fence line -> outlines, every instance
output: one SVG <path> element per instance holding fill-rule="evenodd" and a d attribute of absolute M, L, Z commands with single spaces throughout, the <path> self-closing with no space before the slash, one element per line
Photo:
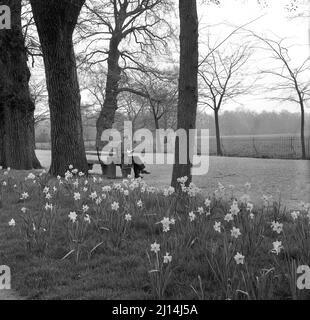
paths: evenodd
<path fill-rule="evenodd" d="M 287 136 L 253 137 L 225 137 L 221 138 L 222 151 L 224 156 L 237 156 L 244 157 L 267 158 L 292 159 L 302 159 L 302 150 L 300 137 L 294 136 Z M 217 151 L 216 146 L 216 141 L 215 137 L 210 137 L 210 155 L 216 155 Z M 310 159 L 310 137 L 305 137 L 306 155 L 307 159 Z"/>

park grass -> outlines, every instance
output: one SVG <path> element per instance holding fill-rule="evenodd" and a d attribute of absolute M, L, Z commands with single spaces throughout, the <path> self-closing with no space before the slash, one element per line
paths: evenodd
<path fill-rule="evenodd" d="M 79 178 L 71 174 L 67 180 L 50 179 L 47 175 L 35 172 L 35 176 L 25 181 L 26 173 L 2 172 L 0 176 L 1 187 L 0 240 L 0 264 L 11 266 L 13 288 L 22 296 L 31 299 L 186 299 L 308 299 L 308 291 L 295 291 L 296 265 L 310 265 L 309 206 L 300 207 L 297 219 L 282 209 L 280 204 L 268 199 L 254 205 L 253 212 L 246 207 L 250 201 L 246 196 L 238 202 L 239 211 L 233 222 L 226 223 L 223 219 L 225 214 L 233 208 L 234 191 L 220 185 L 216 191 L 204 196 L 193 186 L 179 195 L 166 189 L 166 194 L 135 180 L 113 185 L 111 190 L 102 192 L 102 187 L 109 182 L 97 177 Z M 168 232 L 163 232 L 163 226 L 160 222 L 165 216 L 176 220 Z M 281 221 L 284 225 L 282 234 L 272 232 L 271 221 Z M 106 198 L 98 205 L 88 197 L 95 190 L 99 195 L 106 194 Z M 277 254 L 271 252 L 275 240 L 281 240 L 284 248 Z M 241 229 L 241 236 L 237 239 L 230 237 L 230 231 L 233 225 Z M 80 208 L 87 203 L 91 224 L 83 222 L 85 215 Z M 245 263 L 237 265 L 233 257 L 238 251 L 245 256 Z M 172 255 L 172 262 L 167 264 L 161 262 L 167 250 Z M 68 214 L 73 211 L 78 213 L 77 223 L 70 221 Z M 150 249 L 155 242 L 161 245 L 160 252 L 154 253 Z M 51 199 L 47 200 L 43 191 L 46 186 L 50 187 Z M 214 231 L 215 222 L 222 222 L 221 233 Z M 110 207 L 115 201 L 119 203 L 119 210 L 113 211 Z M 79 222 L 79 232 L 72 239 L 72 232 Z M 73 197 L 76 192 L 81 193 L 81 200 L 74 201 Z M 44 210 L 46 202 L 54 206 L 53 210 Z M 23 192 L 29 193 L 29 199 L 20 200 Z M 130 214 L 133 220 L 125 222 L 125 214 Z M 12 218 L 16 223 L 15 227 L 7 225 Z M 51 237 L 45 237 L 42 231 L 43 226 Z M 189 212 L 194 212 L 195 219 L 190 221 Z M 88 192 L 82 192 L 87 179 Z M 122 190 L 129 190 L 129 195 L 125 197 Z M 255 215 L 254 221 L 249 216 L 251 211 Z M 21 213 L 22 207 L 27 208 L 26 214 Z M 211 200 L 210 205 L 204 203 L 206 198 Z M 79 186 L 74 186 L 75 181 L 79 181 Z M 55 185 L 58 191 L 51 191 Z M 32 222 L 36 230 L 32 230 Z"/>

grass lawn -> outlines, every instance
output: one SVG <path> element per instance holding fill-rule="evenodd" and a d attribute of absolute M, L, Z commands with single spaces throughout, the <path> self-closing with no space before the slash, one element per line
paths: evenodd
<path fill-rule="evenodd" d="M 4 172 L 0 173 L 1 190 L 0 237 L 0 264 L 11 266 L 13 288 L 21 295 L 31 299 L 282 299 L 309 298 L 309 292 L 296 290 L 296 269 L 298 265 L 310 264 L 309 206 L 298 207 L 298 212 L 287 211 L 267 197 L 253 205 L 248 196 L 238 197 L 238 203 L 234 201 L 236 194 L 242 192 L 222 185 L 201 193 L 193 184 L 179 195 L 170 190 L 159 191 L 143 182 L 127 181 L 107 186 L 107 182 L 98 177 L 85 178 L 70 174 L 63 180 L 50 179 L 44 174 L 39 177 L 39 172 L 25 180 L 28 173 Z M 163 171 L 157 181 L 168 181 Z M 243 193 L 251 193 L 248 185 L 243 187 Z M 279 226 L 271 223 L 278 222 L 284 224 Z"/>

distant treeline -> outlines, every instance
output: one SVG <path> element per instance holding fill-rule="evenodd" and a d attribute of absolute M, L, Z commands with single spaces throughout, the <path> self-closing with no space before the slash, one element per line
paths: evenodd
<path fill-rule="evenodd" d="M 220 114 L 220 120 L 221 136 L 248 135 L 268 135 L 272 134 L 289 135 L 300 135 L 300 114 L 283 111 L 281 113 L 271 112 L 265 112 L 259 113 L 244 111 L 227 111 Z M 208 128 L 210 131 L 211 136 L 215 135 L 214 117 L 205 113 L 199 113 L 197 119 L 197 129 Z M 50 128 L 49 121 L 45 121 L 40 123 L 39 123 L 36 129 L 36 142 L 50 142 Z M 95 126 L 95 119 L 92 121 L 83 121 L 84 125 L 84 140 L 94 140 L 96 131 Z M 152 121 L 147 121 L 150 119 L 139 119 L 140 125 L 137 127 L 141 127 L 145 126 L 153 131 Z M 306 119 L 306 135 L 310 135 L 310 114 L 307 114 Z M 162 122 L 160 127 L 165 128 Z"/>
<path fill-rule="evenodd" d="M 220 114 L 219 120 L 222 136 L 241 135 L 258 135 L 281 134 L 285 135 L 287 134 L 291 135 L 300 134 L 300 113 L 293 113 L 286 111 L 282 111 L 281 113 L 273 112 L 265 112 L 259 113 L 244 111 L 227 111 Z M 204 113 L 200 113 L 197 119 L 197 129 L 208 128 L 211 136 L 215 135 L 214 117 Z M 306 114 L 306 134 L 310 135 L 310 114 Z"/>

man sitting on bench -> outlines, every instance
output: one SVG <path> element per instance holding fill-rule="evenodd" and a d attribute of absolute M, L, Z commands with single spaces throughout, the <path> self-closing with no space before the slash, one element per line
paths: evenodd
<path fill-rule="evenodd" d="M 132 157 L 132 163 L 134 171 L 135 177 L 136 179 L 141 177 L 141 174 L 149 174 L 151 173 L 146 170 L 146 167 L 144 163 L 142 163 L 141 159 L 133 154 L 133 151 L 127 151 L 128 155 Z"/>

